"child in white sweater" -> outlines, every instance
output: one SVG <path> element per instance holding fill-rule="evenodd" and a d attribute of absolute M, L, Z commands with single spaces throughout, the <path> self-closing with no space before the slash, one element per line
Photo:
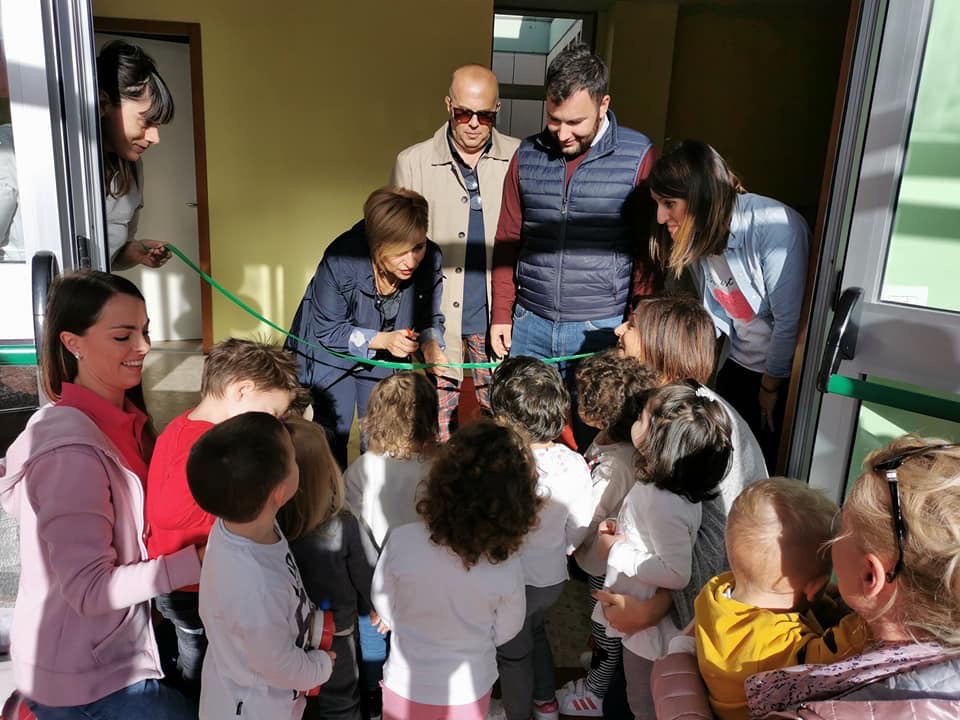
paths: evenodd
<path fill-rule="evenodd" d="M 616 348 L 582 360 L 577 369 L 578 411 L 583 423 L 600 431 L 583 456 L 591 472 L 593 517 L 588 535 L 574 554 L 577 563 L 589 576 L 590 591 L 603 589 L 607 564 L 600 559 L 596 551 L 597 531 L 601 522 L 618 514 L 623 501 L 635 482 L 634 464 L 634 448 L 630 436 L 631 428 L 641 413 L 646 396 L 658 383 L 655 375 L 637 359 L 620 355 Z M 585 678 L 570 681 L 558 693 L 561 714 L 582 717 L 601 717 L 604 696 L 620 662 L 622 651 L 620 637 L 607 637 L 604 625 L 592 622 L 592 658 L 589 672 Z"/>
<path fill-rule="evenodd" d="M 730 422 L 724 407 L 700 392 L 693 384 L 663 386 L 649 395 L 640 419 L 631 430 L 636 451 L 636 481 L 622 505 L 616 521 L 608 520 L 600 524 L 596 550 L 607 566 L 605 586 L 612 591 L 647 600 L 658 588 L 677 589 L 685 587 L 690 579 L 693 550 L 701 520 L 701 502 L 716 497 L 730 459 Z M 654 660 L 667 652 L 669 640 L 680 632 L 668 614 L 656 626 L 625 636 L 609 626 L 598 603 L 592 619 L 607 626 L 607 636 L 621 636 L 629 706 L 637 720 L 655 720 L 649 674 Z"/>
<path fill-rule="evenodd" d="M 568 576 L 567 557 L 586 538 L 592 518 L 592 486 L 590 472 L 582 456 L 565 446 L 554 442 L 566 424 L 570 411 L 570 395 L 557 369 L 529 356 L 507 358 L 496 370 L 491 389 L 491 406 L 495 417 L 519 430 L 530 442 L 538 473 L 538 493 L 544 500 L 537 525 L 528 535 L 520 552 L 526 586 L 527 618 L 518 636 L 498 649 L 504 715 L 509 720 L 529 720 L 532 714 L 539 720 L 555 720 L 558 716 L 552 653 L 546 631 L 546 613 L 561 595 Z"/>
<path fill-rule="evenodd" d="M 430 457 L 436 446 L 438 431 L 438 395 L 434 384 L 422 373 L 401 371 L 380 381 L 371 392 L 366 414 L 361 421 L 361 430 L 369 449 L 349 466 L 344 475 L 347 503 L 369 532 L 379 553 L 393 528 L 420 520 L 416 510 L 417 491 L 429 468 Z M 358 621 L 360 642 L 361 675 L 366 715 L 375 718 L 380 714 L 382 668 L 387 655 L 385 635 L 375 614 L 361 614 Z"/>
<path fill-rule="evenodd" d="M 290 436 L 281 421 L 266 413 L 252 412 L 236 416 L 210 429 L 191 449 L 186 469 L 191 492 L 201 509 L 217 517 L 209 537 L 200 577 L 199 612 L 208 636 L 209 644 L 202 671 L 199 718 L 212 720 L 236 716 L 266 720 L 299 720 L 303 714 L 306 693 L 314 691 L 331 676 L 334 654 L 318 649 L 314 630 L 323 628 L 304 588 L 296 562 L 276 522 L 277 511 L 298 491 L 299 473 Z"/>
<path fill-rule="evenodd" d="M 417 507 L 422 520 L 393 530 L 382 552 L 373 580 L 373 603 L 381 618 L 392 629 L 390 654 L 383 672 L 383 720 L 486 720 L 491 690 L 497 676 L 496 647 L 512 638 L 525 623 L 524 577 L 517 551 L 529 529 L 535 524 L 542 501 L 537 495 L 536 465 L 522 438 L 513 430 L 486 419 L 457 431 L 437 453 Z"/>

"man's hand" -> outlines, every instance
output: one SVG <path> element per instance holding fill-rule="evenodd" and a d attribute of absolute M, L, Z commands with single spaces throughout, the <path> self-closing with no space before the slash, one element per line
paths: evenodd
<path fill-rule="evenodd" d="M 387 633 L 390 629 L 386 623 L 380 617 L 375 611 L 371 611 L 370 616 L 370 622 L 377 632 L 382 635 Z"/>
<path fill-rule="evenodd" d="M 448 359 L 437 341 L 432 340 L 422 344 L 421 349 L 425 362 L 431 364 L 448 363 Z M 434 367 L 427 370 L 436 375 L 442 375 L 446 368 L 440 367 Z"/>
<path fill-rule="evenodd" d="M 508 354 L 512 344 L 512 324 L 492 324 L 490 328 L 491 348 L 494 355 L 498 358 L 503 358 Z"/>

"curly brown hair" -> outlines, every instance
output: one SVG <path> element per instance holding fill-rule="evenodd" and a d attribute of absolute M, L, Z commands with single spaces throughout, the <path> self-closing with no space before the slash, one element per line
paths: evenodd
<path fill-rule="evenodd" d="M 611 442 L 631 442 L 630 430 L 642 411 L 647 394 L 659 385 L 657 375 L 635 358 L 620 355 L 618 349 L 614 348 L 582 360 L 576 369 L 576 377 L 579 401 L 578 410 L 582 418 L 589 423 L 596 423 L 603 429 Z"/>
<path fill-rule="evenodd" d="M 438 420 L 438 394 L 434 385 L 425 375 L 411 371 L 401 371 L 380 381 L 370 394 L 366 415 L 361 420 L 361 431 L 364 435 L 371 451 L 399 459 L 406 459 L 430 449 L 436 442 L 439 431 Z"/>
<path fill-rule="evenodd" d="M 493 564 L 505 561 L 519 549 L 527 533 L 537 524 L 539 511 L 544 501 L 537 493 L 538 478 L 535 460 L 529 448 L 516 430 L 492 420 L 483 419 L 455 432 L 447 444 L 439 449 L 421 489 L 423 496 L 417 505 L 417 511 L 425 520 L 432 542 L 449 548 L 461 558 L 465 568 L 470 569 L 483 557 Z"/>

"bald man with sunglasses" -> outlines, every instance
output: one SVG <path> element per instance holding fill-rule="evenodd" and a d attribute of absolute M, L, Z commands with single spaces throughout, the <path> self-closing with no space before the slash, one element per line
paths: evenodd
<path fill-rule="evenodd" d="M 397 156 L 390 183 L 416 191 L 427 199 L 429 207 L 429 237 L 442 248 L 444 280 L 442 306 L 446 322 L 446 349 L 450 363 L 489 361 L 488 337 L 491 290 L 490 286 L 494 239 L 500 212 L 504 180 L 511 159 L 520 143 L 519 139 L 500 134 L 494 126 L 500 105 L 497 78 L 488 68 L 480 65 L 465 65 L 454 71 L 445 101 L 447 119 L 431 138 L 405 149 Z M 440 400 L 440 440 L 445 441 L 456 427 L 463 371 L 451 368 L 437 368 L 434 373 Z M 478 403 L 482 408 L 489 409 L 490 370 L 472 370 Z"/>

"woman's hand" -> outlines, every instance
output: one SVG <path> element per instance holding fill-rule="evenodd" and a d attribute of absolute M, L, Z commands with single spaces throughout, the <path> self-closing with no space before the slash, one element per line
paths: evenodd
<path fill-rule="evenodd" d="M 154 268 L 162 267 L 171 257 L 170 251 L 166 249 L 165 242 L 154 240 L 138 240 L 126 242 L 111 263 L 111 268 L 115 270 L 129 269 L 138 265 Z"/>
<path fill-rule="evenodd" d="M 656 625 L 662 618 L 666 616 L 672 606 L 672 601 L 669 591 L 662 589 L 658 589 L 653 598 L 642 601 L 629 596 L 602 590 L 593 591 L 592 595 L 600 604 L 605 617 L 612 627 L 628 636 L 640 631 Z"/>
<path fill-rule="evenodd" d="M 758 395 L 758 402 L 760 406 L 760 420 L 761 428 L 765 428 L 771 432 L 775 431 L 773 420 L 774 412 L 777 402 L 782 379 L 778 378 L 773 378 L 765 374 L 761 378 L 760 388 Z"/>
<path fill-rule="evenodd" d="M 435 364 L 444 364 L 448 363 L 448 359 L 437 341 L 432 340 L 425 343 L 421 346 L 421 350 L 426 363 Z M 442 367 L 432 367 L 427 370 L 436 375 L 442 375 L 445 369 Z"/>
<path fill-rule="evenodd" d="M 418 350 L 419 346 L 416 341 L 418 334 L 408 329 L 403 329 L 390 332 L 378 332 L 370 342 L 369 347 L 376 350 L 385 350 L 395 357 L 401 359 L 405 358 Z"/>

